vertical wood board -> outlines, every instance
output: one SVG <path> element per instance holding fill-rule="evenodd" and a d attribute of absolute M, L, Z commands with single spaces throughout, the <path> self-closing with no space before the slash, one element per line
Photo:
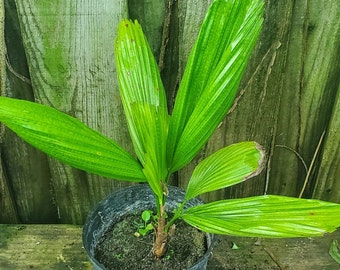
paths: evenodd
<path fill-rule="evenodd" d="M 322 133 L 325 129 L 325 135 L 311 173 L 304 196 L 340 202 L 339 183 L 339 141 L 340 49 L 340 8 L 334 0 L 324 3 L 317 1 L 279 1 L 265 0 L 265 20 L 261 34 L 241 83 L 237 102 L 206 145 L 190 165 L 174 176 L 173 183 L 185 188 L 195 166 L 207 156 L 224 146 L 244 140 L 255 140 L 266 148 L 268 159 L 267 167 L 262 174 L 239 185 L 202 196 L 205 201 L 249 196 L 266 193 L 297 196 L 303 186 L 306 174 L 300 158 L 309 166 Z M 213 0 L 162 0 L 76 1 L 60 0 L 56 1 L 6 0 L 8 11 L 6 17 L 6 42 L 8 53 L 6 95 L 31 100 L 56 108 L 79 119 L 94 129 L 115 140 L 132 153 L 132 147 L 127 130 L 117 85 L 113 51 L 113 42 L 120 19 L 129 16 L 140 21 L 158 62 L 169 100 L 170 111 L 188 57 L 208 8 Z M 1 197 L 0 205 L 7 205 L 8 212 L 2 216 L 9 220 L 9 216 L 22 222 L 45 222 L 82 223 L 90 209 L 105 195 L 130 183 L 114 181 L 74 169 L 44 155 L 26 144 L 6 129 L 1 147 L 2 173 L 0 188 L 7 198 Z M 15 15 L 18 15 L 23 42 L 23 48 L 16 33 L 19 28 Z M 14 1 L 17 6 L 18 14 L 13 7 Z"/>
<path fill-rule="evenodd" d="M 75 1 L 59 0 L 57 1 L 16 1 L 25 48 L 36 101 L 56 108 L 79 119 L 92 128 L 117 141 L 131 150 L 117 87 L 113 51 L 113 41 L 116 34 L 118 22 L 123 17 L 127 16 L 127 1 Z M 49 158 L 49 163 L 60 221 L 81 224 L 92 206 L 113 189 L 124 185 L 124 183 L 115 182 L 79 171 Z"/>

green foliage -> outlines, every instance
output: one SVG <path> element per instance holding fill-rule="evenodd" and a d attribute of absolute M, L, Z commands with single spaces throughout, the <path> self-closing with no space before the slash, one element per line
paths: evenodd
<path fill-rule="evenodd" d="M 263 2 L 258 0 L 236 1 L 227 1 L 215 1 L 208 12 L 188 61 L 178 92 L 169 128 L 168 145 L 168 158 L 171 172 L 175 171 L 188 164 L 210 137 L 233 103 L 244 69 L 257 39 L 262 23 L 262 10 Z"/>
<path fill-rule="evenodd" d="M 232 243 L 232 247 L 230 248 L 233 250 L 237 250 L 241 248 L 239 247 L 238 247 L 236 243 Z"/>
<path fill-rule="evenodd" d="M 0 120 L 27 142 L 44 152 L 74 167 L 105 176 L 122 180 L 126 180 L 138 182 L 142 181 L 146 181 L 140 165 L 131 155 L 117 144 L 99 133 L 91 129 L 76 119 L 52 108 L 31 102 L 9 98 L 0 97 Z"/>
<path fill-rule="evenodd" d="M 259 0 L 215 0 L 208 12 L 190 56 L 177 95 L 172 116 L 168 112 L 165 93 L 157 66 L 140 25 L 136 22 L 124 20 L 120 23 L 117 37 L 114 46 L 120 92 L 131 138 L 139 162 L 113 141 L 86 126 L 74 118 L 46 106 L 24 101 L 0 97 L 0 120 L 25 140 L 46 153 L 75 167 L 94 173 L 122 180 L 141 182 L 148 182 L 156 196 L 158 232 L 162 230 L 167 233 L 174 221 L 179 218 L 204 231 L 221 234 L 268 237 L 287 237 L 314 236 L 333 231 L 340 225 L 340 205 L 314 200 L 307 200 L 277 196 L 263 196 L 240 199 L 218 201 L 185 209 L 185 202 L 201 194 L 234 185 L 260 173 L 265 162 L 263 149 L 256 142 L 241 142 L 223 148 L 201 162 L 194 171 L 187 187 L 185 199 L 174 213 L 174 217 L 165 225 L 164 205 L 168 194 L 167 186 L 170 174 L 189 163 L 211 136 L 228 111 L 234 100 L 242 75 L 261 29 L 263 2 Z M 150 222 L 153 215 L 149 212 L 143 212 L 142 234 L 153 228 Z"/>
<path fill-rule="evenodd" d="M 340 247 L 337 240 L 333 240 L 330 247 L 329 252 L 330 256 L 339 264 L 340 264 Z"/>
<path fill-rule="evenodd" d="M 201 162 L 195 169 L 189 182 L 186 192 L 186 198 L 187 200 L 195 197 L 203 193 L 216 190 L 237 184 L 238 183 L 256 175 L 261 172 L 264 161 L 264 152 L 258 144 L 254 142 L 243 142 L 234 144 L 219 150 Z"/>
<path fill-rule="evenodd" d="M 138 228 L 138 233 L 143 236 L 145 236 L 148 232 L 153 230 L 154 228 L 152 224 L 155 220 L 155 216 L 153 215 L 153 211 L 149 210 L 144 210 L 141 215 L 141 217 L 143 221 L 142 223 L 136 223 L 136 224 Z"/>
<path fill-rule="evenodd" d="M 320 236 L 327 232 L 332 232 L 340 225 L 340 205 L 316 200 L 301 199 L 282 196 L 271 196 L 261 196 L 229 200 L 223 200 L 193 207 L 183 211 L 181 217 L 188 223 L 203 230 L 217 234 L 224 234 L 240 236 L 265 237 L 271 237 L 275 238 L 282 237 L 291 237 Z"/>
<path fill-rule="evenodd" d="M 143 166 L 144 173 L 153 191 L 162 202 L 163 192 L 161 182 L 166 180 L 168 173 L 165 157 L 169 115 L 168 117 L 165 92 L 160 77 L 158 68 L 140 25 L 124 19 L 120 24 L 118 30 L 118 36 L 115 41 L 115 55 L 119 86 L 126 117 L 128 121 L 128 125 L 134 148 L 139 159 Z"/>

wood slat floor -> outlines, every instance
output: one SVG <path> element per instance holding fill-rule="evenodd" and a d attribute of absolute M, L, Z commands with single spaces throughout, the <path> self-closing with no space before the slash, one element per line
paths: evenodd
<path fill-rule="evenodd" d="M 222 270 L 226 269 L 243 270 L 259 269 L 300 270 L 340 270 L 340 265 L 335 262 L 328 253 L 332 240 L 338 240 L 340 243 L 340 232 L 339 230 L 331 234 L 316 238 L 274 239 L 261 239 L 219 236 L 211 258 L 208 265 L 208 270 Z M 45 269 L 67 269 L 71 270 L 86 269 L 93 269 L 82 246 L 81 237 L 81 227 L 72 225 L 0 225 L 0 269 L 8 270 Z M 239 249 L 232 249 L 233 244 L 236 244 Z"/>

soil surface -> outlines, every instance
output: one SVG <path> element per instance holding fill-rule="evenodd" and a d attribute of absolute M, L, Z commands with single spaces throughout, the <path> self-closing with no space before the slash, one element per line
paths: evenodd
<path fill-rule="evenodd" d="M 177 270 L 182 269 L 187 269 L 197 262 L 203 256 L 206 251 L 206 243 L 205 234 L 181 221 L 177 222 L 175 233 L 168 242 L 167 252 L 163 258 L 159 260 L 155 260 L 152 250 L 152 245 L 154 238 L 154 232 L 150 231 L 147 235 L 138 237 L 134 235 L 138 228 L 137 223 L 142 223 L 141 214 L 129 216 L 123 220 L 115 224 L 113 228 L 104 235 L 102 240 L 97 246 L 95 250 L 95 258 L 109 269 L 133 270 L 154 269 L 152 270 L 165 269 Z"/>

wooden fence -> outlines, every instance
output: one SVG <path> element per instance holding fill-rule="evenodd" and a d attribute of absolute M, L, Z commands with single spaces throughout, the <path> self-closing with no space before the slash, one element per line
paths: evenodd
<path fill-rule="evenodd" d="M 265 0 L 265 20 L 262 32 L 241 84 L 238 101 L 211 139 L 193 162 L 174 177 L 173 184 L 185 187 L 193 168 L 198 161 L 223 146 L 243 140 L 255 140 L 267 148 L 268 164 L 263 173 L 254 179 L 233 187 L 202 196 L 207 201 L 223 198 L 234 198 L 268 193 L 295 196 L 299 196 L 305 183 L 304 197 L 311 197 L 340 203 L 340 74 L 340 7 L 337 0 L 325 1 L 275 1 Z M 31 100 L 51 106 L 78 118 L 91 127 L 116 140 L 127 149 L 132 150 L 118 93 L 113 52 L 113 43 L 119 20 L 126 17 L 137 18 L 142 25 L 158 61 L 171 108 L 176 91 L 189 53 L 211 0 L 114 0 L 93 0 L 83 1 L 61 0 L 52 1 L 18 0 L 0 0 L 1 95 Z M 130 183 L 111 180 L 74 169 L 46 156 L 28 145 L 6 128 L 1 132 L 0 201 L 0 223 L 68 223 L 81 224 L 92 207 L 107 194 Z"/>

